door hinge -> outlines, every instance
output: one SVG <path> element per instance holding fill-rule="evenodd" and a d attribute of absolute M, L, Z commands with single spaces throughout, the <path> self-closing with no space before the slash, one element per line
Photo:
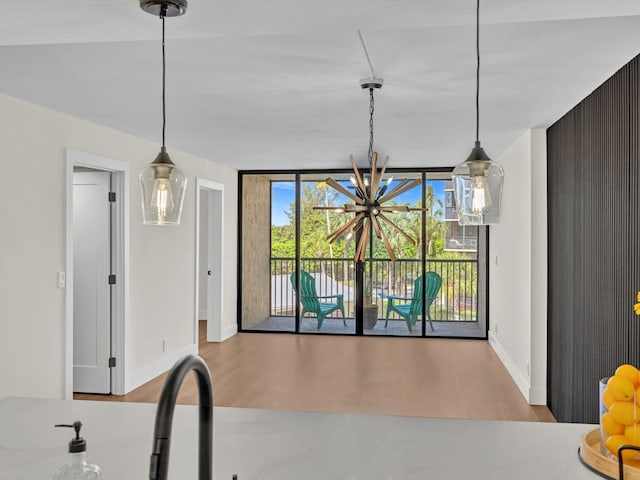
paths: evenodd
<path fill-rule="evenodd" d="M 108 364 L 109 368 L 114 368 L 116 365 L 116 358 L 114 357 L 110 357 L 108 361 Z"/>
<path fill-rule="evenodd" d="M 111 285 L 115 285 L 116 283 L 116 275 L 114 274 L 110 274 L 108 278 L 108 284 Z"/>
<path fill-rule="evenodd" d="M 109 192 L 108 195 L 108 201 L 111 202 L 116 202 L 116 193 L 114 192 Z"/>

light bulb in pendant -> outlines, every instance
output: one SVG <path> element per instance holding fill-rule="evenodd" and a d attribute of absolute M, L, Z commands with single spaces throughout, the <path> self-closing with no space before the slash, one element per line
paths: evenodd
<path fill-rule="evenodd" d="M 473 178 L 473 186 L 471 194 L 471 206 L 472 212 L 476 215 L 482 215 L 487 213 L 491 207 L 491 196 L 487 181 L 485 176 L 477 176 Z"/>
<path fill-rule="evenodd" d="M 174 201 L 169 178 L 159 178 L 155 180 L 153 190 L 151 203 L 156 207 L 158 214 L 158 223 L 164 223 L 167 213 L 167 209 L 172 210 L 174 207 Z"/>

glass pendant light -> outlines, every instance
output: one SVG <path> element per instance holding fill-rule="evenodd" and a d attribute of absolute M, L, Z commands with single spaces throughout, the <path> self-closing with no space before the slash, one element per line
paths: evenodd
<path fill-rule="evenodd" d="M 162 146 L 160 152 L 152 163 L 141 172 L 139 176 L 141 188 L 143 217 L 143 223 L 155 225 L 178 225 L 180 222 L 187 180 L 185 176 L 175 165 L 166 151 L 165 140 L 166 113 L 165 100 L 165 79 L 166 73 L 165 50 L 165 17 L 183 15 L 187 10 L 187 0 L 140 0 L 140 5 L 143 10 L 151 14 L 159 16 L 162 21 L 162 58 L 163 62 L 162 85 L 162 107 L 163 113 L 162 136 Z"/>
<path fill-rule="evenodd" d="M 479 41 L 479 20 L 480 0 L 477 0 L 476 25 L 476 47 L 477 59 L 476 82 L 476 138 L 475 145 L 467 159 L 453 170 L 452 177 L 455 194 L 457 212 L 460 225 L 487 225 L 500 223 L 500 211 L 504 173 L 502 167 L 491 160 L 481 146 L 479 139 L 479 76 L 480 64 Z"/>

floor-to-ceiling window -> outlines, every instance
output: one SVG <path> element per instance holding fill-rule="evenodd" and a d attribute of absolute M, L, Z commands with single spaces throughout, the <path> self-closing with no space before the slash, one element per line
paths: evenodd
<path fill-rule="evenodd" d="M 374 226 L 357 228 L 358 223 L 347 226 L 357 213 L 343 211 L 345 205 L 355 204 L 351 198 L 327 184 L 327 178 L 333 179 L 347 191 L 352 192 L 351 171 L 295 172 L 240 172 L 240 251 L 239 314 L 241 330 L 354 335 L 431 336 L 486 338 L 485 287 L 478 253 L 485 247 L 477 227 L 460 227 L 456 221 L 449 172 L 415 170 L 389 172 L 387 190 L 392 191 L 404 181 L 416 181 L 417 186 L 394 196 L 384 204 L 400 211 L 386 211 Z M 364 261 L 354 261 L 359 245 L 365 248 Z"/>

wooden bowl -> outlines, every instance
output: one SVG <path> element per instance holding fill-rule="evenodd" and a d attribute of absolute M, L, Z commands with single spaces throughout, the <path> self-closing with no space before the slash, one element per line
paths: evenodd
<path fill-rule="evenodd" d="M 579 455 L 583 463 L 591 469 L 613 480 L 618 480 L 619 470 L 619 465 L 617 459 L 612 459 L 606 456 L 601 453 L 601 444 L 600 429 L 596 428 L 585 433 L 581 439 L 579 451 Z M 640 480 L 640 460 L 632 460 L 627 464 L 625 461 L 624 470 L 624 480 Z"/>

